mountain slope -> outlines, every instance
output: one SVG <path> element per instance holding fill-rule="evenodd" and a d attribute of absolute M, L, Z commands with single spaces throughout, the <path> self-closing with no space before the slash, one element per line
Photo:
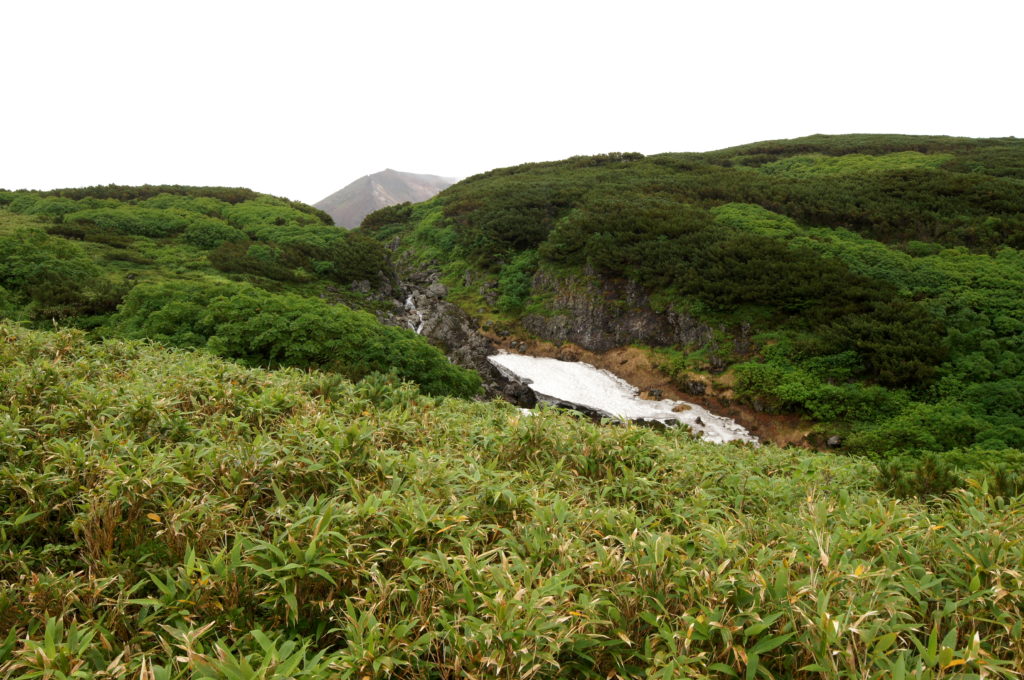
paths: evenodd
<path fill-rule="evenodd" d="M 433 398 L 382 378 L 355 384 L 314 371 L 246 369 L 211 356 L 132 342 L 86 343 L 78 332 L 34 332 L 0 323 L 0 632 L 0 678 L 359 678 L 536 680 L 737 676 L 775 678 L 1012 677 L 1023 671 L 1021 562 L 1024 558 L 1024 497 L 997 498 L 977 485 L 947 500 L 896 502 L 871 488 L 878 471 L 863 460 L 767 447 L 693 442 L 684 432 L 598 425 L 546 408 L 527 418 L 511 405 Z"/>
<path fill-rule="evenodd" d="M 431 175 L 408 173 L 387 169 L 381 172 L 361 177 L 333 194 L 316 203 L 314 206 L 330 214 L 336 225 L 348 228 L 358 227 L 366 215 L 381 208 L 406 202 L 416 203 L 428 200 L 454 183 L 454 179 Z"/>
<path fill-rule="evenodd" d="M 547 340 L 559 354 L 608 352 L 629 344 L 643 345 L 680 391 L 759 413 L 798 414 L 818 423 L 809 443 L 842 442 L 845 449 L 888 459 L 968 451 L 980 461 L 1006 448 L 1024 448 L 1024 150 L 1024 140 L 848 134 L 773 141 L 707 153 L 611 154 L 492 170 L 460 182 L 429 202 L 403 209 L 389 208 L 367 217 L 363 231 L 389 243 L 400 236 L 405 261 L 440 272 L 451 299 L 479 320 L 482 331 L 533 343 Z"/>
<path fill-rule="evenodd" d="M 90 330 L 96 336 L 146 338 L 181 347 L 199 347 L 255 365 L 317 367 L 356 378 L 375 372 L 393 372 L 432 393 L 473 395 L 480 384 L 476 375 L 452 366 L 440 351 L 409 330 L 382 325 L 369 311 L 380 313 L 399 305 L 394 274 L 385 248 L 363 234 L 335 228 L 328 215 L 309 206 L 237 188 L 161 186 L 128 187 L 110 186 L 40 192 L 0 192 L 0 315 L 45 328 L 56 321 Z"/>

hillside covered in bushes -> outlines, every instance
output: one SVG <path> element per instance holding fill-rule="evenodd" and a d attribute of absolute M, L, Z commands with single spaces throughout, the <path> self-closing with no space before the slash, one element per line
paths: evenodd
<path fill-rule="evenodd" d="M 471 396 L 479 390 L 479 377 L 451 365 L 441 352 L 410 331 L 381 325 L 370 312 L 387 301 L 397 283 L 383 246 L 368 237 L 336 228 L 326 214 L 310 206 L 241 189 L 169 186 L 105 186 L 44 192 L 0 192 L 0 315 L 44 328 L 55 322 L 89 330 L 94 337 L 148 338 L 182 347 L 206 348 L 227 357 L 262 366 L 320 367 L 357 379 L 373 372 L 392 372 L 431 393 Z"/>
<path fill-rule="evenodd" d="M 0 322 L 0 675 L 6 678 L 483 678 L 866 678 L 1013 677 L 1024 671 L 1024 596 L 1019 571 L 1024 543 L 1023 497 L 1006 495 L 995 476 L 964 479 L 964 489 L 928 503 L 896 500 L 876 490 L 889 481 L 868 461 L 794 449 L 705 444 L 680 431 L 600 425 L 545 408 L 529 417 L 510 405 L 427 396 L 413 386 L 377 375 L 355 384 L 331 372 L 249 369 L 199 351 L 160 348 L 137 341 L 88 342 L 82 331 L 39 332 Z"/>
<path fill-rule="evenodd" d="M 489 326 L 520 337 L 576 341 L 571 334 L 545 337 L 546 319 L 567 319 L 559 328 L 576 323 L 563 300 L 588 296 L 627 312 L 638 303 L 627 295 L 605 302 L 610 290 L 642 290 L 651 309 L 708 329 L 699 342 L 662 344 L 648 349 L 680 386 L 703 381 L 731 400 L 762 411 L 799 414 L 818 424 L 820 436 L 840 435 L 845 451 L 916 465 L 1001 459 L 1024 445 L 1024 140 L 849 134 L 765 142 L 708 153 L 611 154 L 498 169 L 462 181 L 425 204 L 390 207 L 367 216 L 361 231 L 387 242 L 399 235 L 408 257 L 442 273 L 452 299 Z"/>

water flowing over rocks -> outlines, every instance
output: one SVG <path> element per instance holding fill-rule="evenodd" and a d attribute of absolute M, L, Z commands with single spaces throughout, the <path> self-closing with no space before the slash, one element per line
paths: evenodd
<path fill-rule="evenodd" d="M 517 379 L 506 376 L 486 359 L 498 351 L 490 340 L 480 333 L 475 322 L 459 307 L 445 300 L 447 288 L 436 280 L 436 273 L 413 273 L 404 280 L 405 304 L 398 305 L 392 314 L 384 318 L 385 322 L 410 328 L 436 345 L 457 365 L 477 371 L 482 377 L 486 399 L 501 398 L 529 409 L 536 405 L 536 396 L 526 385 Z"/>
<path fill-rule="evenodd" d="M 652 308 L 647 294 L 638 286 L 625 282 L 603 282 L 595 277 L 561 278 L 538 273 L 533 284 L 551 292 L 553 314 L 529 315 L 521 321 L 526 330 L 565 349 L 561 354 L 572 354 L 571 348 L 601 354 L 635 343 L 657 345 L 714 343 L 712 328 L 685 315 L 669 311 L 659 312 Z M 441 349 L 457 365 L 477 371 L 483 379 L 484 399 L 501 398 L 525 408 L 531 408 L 537 404 L 538 395 L 529 383 L 532 377 L 523 378 L 511 371 L 501 369 L 489 359 L 501 351 L 534 354 L 522 340 L 510 335 L 509 329 L 484 323 L 483 328 L 461 308 L 445 299 L 448 292 L 437 272 L 415 266 L 399 254 L 397 265 L 402 276 L 390 311 L 380 315 L 383 322 L 415 330 Z M 655 413 L 640 416 L 636 419 L 660 423 L 685 422 L 698 432 L 714 429 L 722 421 L 721 430 L 708 436 L 715 441 L 737 439 L 757 441 L 749 432 L 729 418 L 717 416 L 701 406 L 662 398 L 658 388 L 645 383 L 638 388 L 652 399 L 642 400 L 647 406 L 660 404 Z M 597 417 L 617 417 L 600 407 L 589 411 L 585 404 L 576 403 L 570 407 Z M 694 383 L 691 394 L 701 395 L 707 385 Z M 564 360 L 575 361 L 578 356 L 558 356 Z M 480 285 L 482 294 L 490 291 L 484 289 L 489 282 L 483 281 Z M 636 390 L 623 381 L 627 390 Z M 467 274 L 467 285 L 474 283 Z"/>
<path fill-rule="evenodd" d="M 716 415 L 698 405 L 669 399 L 646 400 L 639 397 L 637 388 L 608 372 L 584 363 L 506 353 L 490 357 L 489 361 L 510 379 L 514 378 L 529 384 L 539 400 L 580 411 L 589 415 L 617 420 L 659 424 L 669 426 L 684 424 L 707 441 L 718 443 L 733 441 L 758 442 L 757 438 L 736 422 L 728 418 Z"/>
<path fill-rule="evenodd" d="M 422 334 L 424 319 L 423 315 L 416 306 L 413 295 L 411 293 L 406 299 L 404 305 L 404 309 L 415 317 L 415 320 L 409 322 L 409 326 L 416 334 Z"/>

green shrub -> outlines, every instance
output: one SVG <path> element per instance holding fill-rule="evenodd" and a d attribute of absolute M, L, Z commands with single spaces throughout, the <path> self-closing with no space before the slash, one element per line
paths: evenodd
<path fill-rule="evenodd" d="M 15 192 L 14 196 L 7 204 L 7 208 L 14 213 L 24 213 L 32 207 L 39 200 L 39 196 L 33 193 L 19 192 Z"/>
<path fill-rule="evenodd" d="M 164 193 L 141 201 L 137 204 L 144 208 L 169 209 L 181 212 L 193 212 L 212 217 L 219 218 L 223 216 L 223 211 L 230 206 L 228 202 L 207 196 L 193 196 L 177 194 Z"/>
<path fill-rule="evenodd" d="M 370 213 L 364 218 L 360 226 L 364 229 L 372 230 L 389 225 L 408 223 L 411 219 L 413 214 L 413 210 L 410 202 L 404 202 L 399 204 L 384 207 Z"/>
<path fill-rule="evenodd" d="M 372 315 L 316 299 L 268 292 L 242 284 L 203 284 L 183 283 L 140 284 L 127 296 L 118 314 L 112 320 L 108 331 L 128 338 L 149 338 L 184 347 L 206 347 L 223 356 L 241 360 L 254 365 L 320 367 L 357 379 L 374 372 L 393 372 L 402 379 L 416 382 L 428 394 L 474 395 L 481 385 L 478 375 L 452 365 L 441 352 L 410 331 L 381 325 Z"/>
<path fill-rule="evenodd" d="M 321 220 L 314 214 L 302 211 L 289 205 L 286 201 L 264 197 L 248 201 L 223 208 L 222 217 L 230 224 L 243 230 L 261 226 L 310 225 L 322 224 Z"/>
<path fill-rule="evenodd" d="M 299 278 L 295 270 L 301 263 L 301 258 L 295 257 L 285 258 L 292 252 L 261 243 L 254 243 L 246 239 L 242 241 L 224 241 L 209 253 L 208 257 L 211 264 L 217 269 L 223 272 L 265 277 L 277 281 L 298 281 Z"/>
<path fill-rule="evenodd" d="M 532 286 L 532 278 L 538 267 L 539 259 L 536 251 L 528 250 L 517 254 L 502 270 L 498 278 L 498 290 L 499 296 L 496 306 L 499 311 L 508 312 L 521 310 L 531 292 Z"/>
<path fill-rule="evenodd" d="M 15 302 L 15 296 L 13 292 L 9 291 L 0 284 L 0 317 L 12 318 L 16 316 L 18 311 L 18 307 Z"/>
<path fill-rule="evenodd" d="M 900 497 L 930 497 L 946 495 L 964 485 L 964 479 L 959 473 L 941 454 L 928 453 L 919 457 L 899 456 L 880 462 L 879 488 L 891 494 Z"/>
<path fill-rule="evenodd" d="M 884 458 L 904 452 L 937 452 L 968 447 L 974 443 L 979 432 L 986 427 L 984 420 L 968 413 L 960 403 L 949 401 L 930 404 L 915 402 L 900 411 L 869 425 L 865 425 L 849 436 L 846 447 L 853 452 Z"/>
<path fill-rule="evenodd" d="M 78 203 L 70 199 L 57 197 L 40 198 L 28 208 L 23 211 L 24 214 L 35 215 L 42 215 L 56 218 L 81 209 Z"/>
<path fill-rule="evenodd" d="M 58 223 L 47 227 L 45 231 L 49 234 L 75 240 L 99 243 L 116 248 L 127 248 L 132 242 L 132 238 L 89 224 Z"/>
<path fill-rule="evenodd" d="M 1009 498 L 1024 494 L 1024 451 L 1014 449 L 990 450 L 972 448 L 935 452 L 927 452 L 920 455 L 900 454 L 879 463 L 879 488 L 899 497 L 923 497 L 944 495 L 967 484 L 986 487 L 989 494 Z"/>
<path fill-rule="evenodd" d="M 87 302 L 90 290 L 101 278 L 101 271 L 78 246 L 63 239 L 55 238 L 35 229 L 24 229 L 8 235 L 0 236 L 0 285 L 12 292 L 14 297 L 32 305 L 31 314 L 37 318 L 65 318 L 81 311 Z"/>
<path fill-rule="evenodd" d="M 184 241 L 197 247 L 208 249 L 214 248 L 227 241 L 240 241 L 245 239 L 244 233 L 220 220 L 214 219 L 198 219 L 192 221 L 185 229 L 182 236 Z"/>
<path fill-rule="evenodd" d="M 91 324 L 88 318 L 108 314 L 114 310 L 123 297 L 124 289 L 105 278 L 101 270 L 77 245 L 35 230 L 23 230 L 0 237 L 0 286 L 6 287 L 11 296 L 6 308 L 20 307 L 19 316 L 31 321 L 49 323 L 60 321 L 76 325 Z"/>
<path fill-rule="evenodd" d="M 67 214 L 64 218 L 66 223 L 92 225 L 100 229 L 111 230 L 122 234 L 152 237 L 165 237 L 180 233 L 194 220 L 176 211 L 147 208 L 141 208 L 124 206 L 117 208 L 105 208 L 82 210 Z"/>

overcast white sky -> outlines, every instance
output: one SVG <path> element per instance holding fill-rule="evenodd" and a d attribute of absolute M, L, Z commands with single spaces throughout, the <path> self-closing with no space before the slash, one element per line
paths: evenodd
<path fill-rule="evenodd" d="M 754 141 L 820 133 L 883 132 L 1024 137 L 1023 1 L 1019 0 L 926 1 L 643 1 L 381 1 L 88 1 L 4 0 L 0 13 L 0 187 L 11 189 L 146 183 L 242 186 L 313 203 L 360 176 L 387 168 L 460 177 L 496 167 L 610 151 L 701 151 Z"/>

